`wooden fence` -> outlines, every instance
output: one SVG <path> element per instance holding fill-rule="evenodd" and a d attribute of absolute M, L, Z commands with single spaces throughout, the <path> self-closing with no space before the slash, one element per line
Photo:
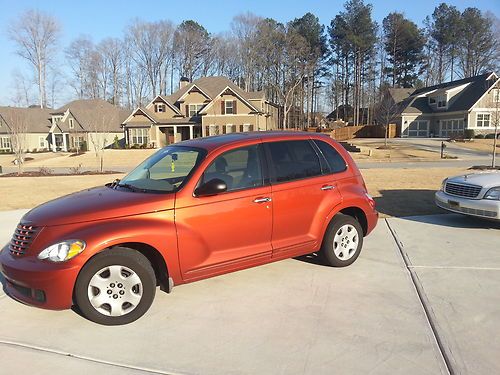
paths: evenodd
<path fill-rule="evenodd" d="M 385 138 L 385 133 L 384 135 L 385 130 L 384 126 L 378 125 L 364 125 L 360 126 L 349 126 L 332 130 L 330 133 L 331 137 L 339 141 L 346 141 L 355 138 Z M 397 135 L 397 128 L 396 124 L 390 124 L 387 129 L 388 133 L 388 138 L 395 138 Z"/>

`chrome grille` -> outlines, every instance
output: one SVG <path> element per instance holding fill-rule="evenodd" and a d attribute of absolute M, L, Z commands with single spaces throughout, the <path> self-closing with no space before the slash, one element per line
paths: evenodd
<path fill-rule="evenodd" d="M 469 198 L 476 198 L 479 194 L 482 188 L 481 186 L 464 184 L 457 183 L 447 182 L 445 188 L 445 192 L 452 195 Z"/>
<path fill-rule="evenodd" d="M 11 254 L 19 256 L 24 254 L 28 249 L 38 230 L 38 228 L 34 226 L 20 223 L 15 230 L 10 243 L 9 249 Z"/>

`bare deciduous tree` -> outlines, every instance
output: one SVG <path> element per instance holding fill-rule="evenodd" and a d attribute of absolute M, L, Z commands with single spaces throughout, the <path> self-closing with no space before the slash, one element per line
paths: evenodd
<path fill-rule="evenodd" d="M 39 103 L 41 108 L 46 107 L 47 98 L 46 93 L 46 82 L 48 66 L 54 61 L 54 57 L 59 36 L 60 28 L 58 21 L 52 16 L 41 12 L 37 10 L 28 10 L 10 25 L 8 32 L 10 39 L 16 43 L 17 47 L 17 54 L 28 61 L 33 66 L 37 79 L 37 83 L 39 90 Z"/>
<path fill-rule="evenodd" d="M 110 110 L 108 103 L 103 103 L 96 106 L 93 111 L 93 120 L 91 123 L 89 131 L 89 136 L 93 150 L 99 162 L 99 171 L 103 173 L 104 161 L 104 153 L 107 146 L 113 141 L 111 132 L 118 119 L 118 111 Z"/>
<path fill-rule="evenodd" d="M 7 129 L 10 139 L 12 152 L 15 154 L 14 162 L 18 168 L 18 174 L 21 174 L 27 148 L 27 135 L 28 125 L 26 121 L 26 117 L 20 112 L 26 109 L 10 107 L 4 110 L 1 116 L 3 119 Z"/>
<path fill-rule="evenodd" d="M 389 124 L 394 123 L 398 115 L 399 111 L 399 106 L 392 98 L 389 91 L 388 87 L 381 92 L 381 98 L 379 103 L 377 104 L 375 116 L 378 121 L 384 128 L 384 144 L 386 148 L 388 145 L 388 130 Z"/>
<path fill-rule="evenodd" d="M 140 68 L 143 69 L 148 78 L 152 95 L 165 94 L 167 83 L 168 72 L 171 68 L 172 48 L 172 44 L 174 33 L 174 26 L 170 21 L 148 22 L 135 20 L 129 28 L 126 38 L 126 43 L 130 45 L 129 55 Z"/>

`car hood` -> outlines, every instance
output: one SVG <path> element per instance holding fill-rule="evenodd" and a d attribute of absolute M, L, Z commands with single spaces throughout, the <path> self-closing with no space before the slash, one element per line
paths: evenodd
<path fill-rule="evenodd" d="M 483 173 L 474 173 L 457 176 L 448 178 L 447 182 L 451 182 L 467 184 L 472 185 L 482 186 L 484 188 L 491 188 L 500 186 L 500 172 L 485 172 Z"/>
<path fill-rule="evenodd" d="M 166 210 L 174 208 L 175 194 L 158 194 L 124 191 L 106 187 L 98 187 L 74 193 L 48 202 L 36 207 L 27 213 L 21 220 L 24 223 L 28 223 L 39 226 L 48 226 L 70 224 L 114 218 Z"/>

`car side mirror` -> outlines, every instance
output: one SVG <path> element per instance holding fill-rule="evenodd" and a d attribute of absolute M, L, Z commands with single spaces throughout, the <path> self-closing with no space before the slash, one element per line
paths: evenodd
<path fill-rule="evenodd" d="M 227 191 L 227 185 L 223 180 L 216 178 L 214 178 L 205 183 L 201 184 L 198 188 L 196 188 L 194 192 L 195 196 L 199 197 L 215 195 L 222 193 L 226 191 Z"/>

